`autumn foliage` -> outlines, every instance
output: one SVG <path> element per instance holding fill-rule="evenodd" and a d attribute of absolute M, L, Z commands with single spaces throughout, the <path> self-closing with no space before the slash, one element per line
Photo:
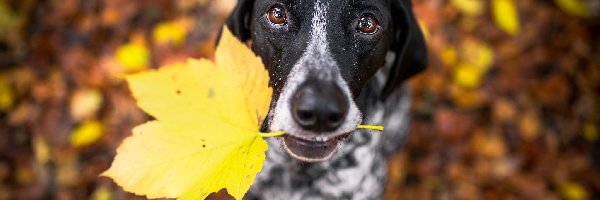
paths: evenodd
<path fill-rule="evenodd" d="M 430 64 L 427 71 L 409 81 L 413 97 L 411 134 L 405 147 L 391 158 L 385 199 L 600 199 L 600 91 L 600 38 L 600 7 L 596 0 L 414 0 L 414 9 L 427 40 L 430 56 Z M 138 108 L 125 78 L 134 73 L 185 62 L 190 58 L 215 60 L 215 37 L 236 0 L 150 0 L 146 1 L 80 0 L 47 1 L 29 0 L 0 0 L 0 199 L 145 199 L 125 191 L 109 178 L 98 176 L 110 167 L 119 145 L 131 135 L 133 127 L 158 117 L 148 115 Z M 208 197 L 220 199 L 227 195 L 221 192 L 219 196 Z"/>

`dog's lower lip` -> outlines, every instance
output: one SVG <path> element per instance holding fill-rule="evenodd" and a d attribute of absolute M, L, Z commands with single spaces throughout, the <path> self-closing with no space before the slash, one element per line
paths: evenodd
<path fill-rule="evenodd" d="M 301 160 L 312 162 L 320 161 L 325 160 L 332 156 L 337 149 L 337 145 L 340 139 L 344 138 L 344 136 L 338 136 L 333 138 L 317 140 L 309 140 L 301 138 L 291 135 L 285 135 L 283 138 L 284 145 L 289 153 L 294 157 Z"/>

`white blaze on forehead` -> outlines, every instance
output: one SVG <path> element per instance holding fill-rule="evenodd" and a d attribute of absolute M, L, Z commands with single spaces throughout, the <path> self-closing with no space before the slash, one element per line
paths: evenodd
<path fill-rule="evenodd" d="M 322 55 L 327 54 L 329 50 L 329 46 L 327 40 L 326 17 L 327 19 L 327 3 L 323 4 L 322 5 L 321 0 L 316 0 L 314 7 L 314 11 L 313 16 L 311 20 L 311 30 L 310 37 L 311 35 L 311 40 L 307 48 L 306 53 L 317 53 Z"/>
<path fill-rule="evenodd" d="M 349 104 L 349 108 L 348 113 L 344 122 L 339 128 L 331 133 L 331 135 L 337 135 L 349 132 L 355 129 L 362 119 L 361 114 L 352 98 L 351 92 L 347 84 L 342 78 L 337 64 L 330 53 L 329 44 L 327 40 L 327 25 L 328 5 L 327 1 L 316 0 L 314 4 L 314 10 L 311 21 L 310 39 L 305 51 L 301 57 L 294 65 L 288 76 L 279 98 L 275 107 L 272 111 L 271 126 L 271 131 L 284 131 L 295 136 L 311 140 L 316 138 L 306 137 L 309 136 L 317 136 L 314 134 L 302 129 L 294 120 L 291 111 L 290 101 L 296 89 L 308 78 L 309 74 L 320 80 L 329 81 L 334 81 L 342 90 Z M 320 141 L 324 138 L 318 138 Z"/>

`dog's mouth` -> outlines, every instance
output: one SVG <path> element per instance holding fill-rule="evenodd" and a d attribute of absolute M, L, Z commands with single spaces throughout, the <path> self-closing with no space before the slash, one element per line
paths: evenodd
<path fill-rule="evenodd" d="M 292 134 L 287 134 L 282 137 L 282 142 L 284 147 L 291 156 L 299 160 L 307 162 L 316 162 L 323 161 L 328 159 L 336 152 L 337 148 L 339 142 L 347 138 L 351 133 L 346 133 L 333 137 L 323 137 L 303 138 L 296 136 Z"/>

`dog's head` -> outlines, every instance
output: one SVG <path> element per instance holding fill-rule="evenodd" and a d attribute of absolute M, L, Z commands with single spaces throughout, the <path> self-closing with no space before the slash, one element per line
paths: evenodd
<path fill-rule="evenodd" d="M 374 97 L 383 99 L 407 78 L 424 69 L 426 64 L 426 52 L 422 34 L 415 21 L 409 0 L 240 0 L 227 21 L 228 28 L 243 41 L 252 40 L 251 49 L 261 57 L 270 74 L 270 84 L 274 90 L 270 111 L 263 128 L 272 131 L 284 131 L 288 134 L 281 138 L 284 148 L 295 158 L 310 162 L 326 160 L 334 153 L 340 140 L 348 136 L 362 120 L 361 112 L 357 106 L 356 101 L 363 87 L 384 64 L 388 51 L 396 52 L 396 58 L 381 97 Z"/>

